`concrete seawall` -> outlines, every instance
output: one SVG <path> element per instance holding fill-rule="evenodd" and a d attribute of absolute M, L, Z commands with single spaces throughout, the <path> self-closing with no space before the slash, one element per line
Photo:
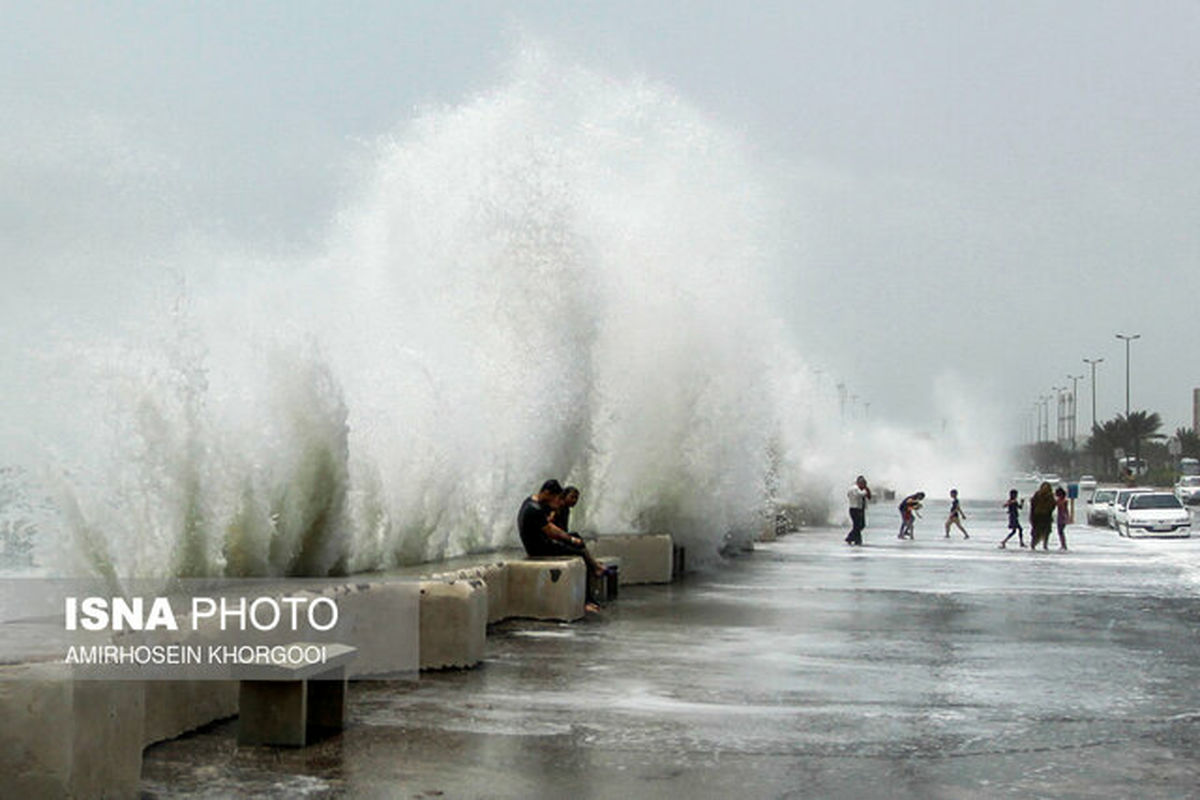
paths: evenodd
<path fill-rule="evenodd" d="M 0 668 L 0 797 L 75 798 L 137 798 L 143 748 L 238 713 L 238 682 L 234 680 L 79 680 L 61 658 L 62 624 L 42 621 L 42 633 L 51 646 L 30 648 L 30 658 Z M 405 613 L 405 602 L 394 576 L 362 576 L 352 581 L 331 581 L 322 591 L 353 611 L 355 641 L 362 655 L 352 666 L 351 677 L 415 672 L 421 670 L 474 667 L 483 660 L 488 626 L 505 619 L 522 618 L 572 621 L 584 616 L 587 578 L 583 563 L 578 558 L 529 561 L 521 557 L 490 557 L 449 561 L 445 571 L 404 574 L 410 593 L 416 585 L 419 623 L 409 639 L 394 636 L 396 615 Z M 620 584 L 670 582 L 679 557 L 668 534 L 602 536 L 591 545 L 597 554 L 621 559 Z M 21 641 L 38 641 L 39 630 L 22 630 Z"/>

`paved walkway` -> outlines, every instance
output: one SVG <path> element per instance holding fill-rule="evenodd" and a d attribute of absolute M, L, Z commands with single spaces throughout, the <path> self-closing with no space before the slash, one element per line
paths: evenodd
<path fill-rule="evenodd" d="M 997 550 L 1002 524 L 975 520 L 971 540 L 943 539 L 939 519 L 919 522 L 915 542 L 899 542 L 889 527 L 867 529 L 864 549 L 846 548 L 842 530 L 814 529 L 765 546 L 718 571 L 670 586 L 631 588 L 600 618 L 569 626 L 510 621 L 489 638 L 486 665 L 476 671 L 426 674 L 414 684 L 358 683 L 351 688 L 351 725 L 341 736 L 302 751 L 236 748 L 233 722 L 148 750 L 143 781 L 145 797 L 726 798 L 730 797 L 897 798 L 1174 798 L 1200 795 L 1200 541 L 1128 541 L 1108 532 L 1072 528 L 1070 553 Z"/>

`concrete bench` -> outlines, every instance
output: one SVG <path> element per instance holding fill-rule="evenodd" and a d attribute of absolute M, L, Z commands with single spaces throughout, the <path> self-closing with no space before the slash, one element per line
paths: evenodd
<path fill-rule="evenodd" d="M 572 621 L 584 617 L 587 598 L 587 568 L 580 557 L 562 557 L 534 558 L 508 562 L 508 616 L 546 620 Z"/>
<path fill-rule="evenodd" d="M 369 676 L 393 678 L 414 677 L 419 668 L 420 642 L 420 585 L 413 581 L 379 581 L 361 580 L 329 585 L 318 593 L 336 601 L 341 619 L 332 639 L 322 634 L 303 634 L 316 638 L 353 644 L 358 650 L 347 676 L 352 680 Z"/>
<path fill-rule="evenodd" d="M 600 537 L 601 550 L 592 549 L 599 562 L 616 567 L 616 580 L 589 581 L 586 565 L 577 557 L 524 558 L 518 550 L 491 554 L 474 564 L 467 557 L 451 561 L 447 571 L 421 575 L 420 612 L 420 670 L 474 667 L 483 660 L 487 626 L 510 618 L 571 621 L 584 617 L 586 601 L 601 603 L 616 599 L 621 584 L 666 583 L 682 570 L 682 549 L 674 548 L 669 534 L 626 534 Z"/>
<path fill-rule="evenodd" d="M 507 560 L 490 560 L 489 561 L 427 576 L 426 580 L 436 580 L 445 582 L 466 581 L 482 582 L 486 594 L 487 624 L 491 625 L 508 617 L 507 589 L 508 585 Z"/>
<path fill-rule="evenodd" d="M 291 655 L 295 649 L 322 648 L 325 658 L 318 662 L 292 661 L 277 663 L 268 660 L 238 667 L 238 675 L 240 679 L 238 741 L 239 745 L 275 745 L 303 747 L 323 733 L 339 730 L 344 726 L 347 667 L 355 656 L 356 648 L 341 644 L 294 643 L 283 646 L 285 654 Z"/>
<path fill-rule="evenodd" d="M 489 613 L 487 586 L 479 579 L 447 579 L 431 578 L 420 581 L 420 612 L 419 654 L 421 670 L 470 667 L 482 662 Z"/>
<path fill-rule="evenodd" d="M 684 556 L 682 548 L 675 548 L 670 534 L 608 534 L 588 539 L 588 548 L 597 558 L 616 557 L 621 559 L 619 581 L 622 585 L 670 583 L 677 574 L 682 573 Z"/>
<path fill-rule="evenodd" d="M 0 729 L 0 796 L 132 796 L 138 784 L 142 748 L 239 712 L 239 743 L 304 746 L 323 728 L 338 729 L 344 724 L 346 678 L 411 670 L 411 647 L 394 622 L 411 612 L 410 588 L 365 578 L 335 583 L 320 591 L 333 597 L 353 621 L 354 643 L 367 642 L 363 650 L 327 643 L 327 663 L 314 667 L 266 667 L 266 672 L 236 680 L 74 681 L 70 671 L 52 661 L 62 657 L 58 647 L 47 648 L 41 663 L 0 665 L 0 670 L 16 679 L 0 682 L 0 716 L 15 722 Z M 448 564 L 452 571 L 419 579 L 419 666 L 421 670 L 473 666 L 483 661 L 487 624 L 514 617 L 571 621 L 582 617 L 588 596 L 586 566 L 577 558 L 530 562 L 516 549 L 488 554 L 483 561 L 468 556 Z M 645 570 L 632 569 L 630 560 L 619 558 L 618 584 L 645 582 Z M 609 584 L 601 590 L 610 600 L 618 586 Z M 630 549 L 637 556 L 646 551 L 657 559 L 658 549 Z M 395 647 L 379 647 L 379 639 L 386 637 Z M 421 574 L 414 567 L 407 576 L 416 580 Z"/>

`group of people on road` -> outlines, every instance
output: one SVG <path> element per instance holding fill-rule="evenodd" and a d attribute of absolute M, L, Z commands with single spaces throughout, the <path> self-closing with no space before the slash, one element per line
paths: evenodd
<path fill-rule="evenodd" d="M 1038 489 L 1030 498 L 1030 547 L 1032 552 L 1041 543 L 1043 551 L 1047 549 L 1052 527 L 1056 524 L 1061 550 L 1067 550 L 1065 530 L 1070 521 L 1070 509 L 1066 492 L 1061 486 L 1053 490 L 1049 482 L 1043 482 Z M 1018 491 L 1013 488 L 1003 506 L 1008 512 L 1008 534 L 999 546 L 1002 550 L 1015 533 L 1018 538 L 1019 546 L 1025 548 L 1023 531 L 1019 518 L 1019 513 L 1024 501 L 1018 497 Z"/>
<path fill-rule="evenodd" d="M 901 523 L 897 539 L 914 539 L 914 520 L 921 517 L 919 511 L 923 505 L 926 495 L 924 491 L 918 491 L 903 498 L 898 507 L 901 517 Z M 970 537 L 962 522 L 966 515 L 959 499 L 957 489 L 951 489 L 950 494 L 950 506 L 948 515 L 945 521 L 945 538 L 950 538 L 950 527 L 957 527 L 962 533 L 965 540 Z"/>
<path fill-rule="evenodd" d="M 1070 511 L 1065 490 L 1061 487 L 1053 490 L 1048 482 L 1044 482 L 1030 500 L 1030 547 L 1034 549 L 1040 544 L 1047 550 L 1052 527 L 1056 522 L 1061 550 L 1067 550 L 1065 529 L 1070 520 Z M 847 493 L 852 527 L 845 540 L 850 546 L 861 546 L 867 505 L 873 497 L 864 475 L 859 475 Z M 914 524 L 926 497 L 925 491 L 918 491 L 903 497 L 898 506 L 901 518 L 898 539 L 914 539 Z M 1025 547 L 1023 530 L 1018 516 L 1024 501 L 1018 497 L 1017 489 L 1013 489 L 1003 506 L 1008 512 L 1008 534 L 999 546 L 1003 550 L 1013 535 L 1017 535 L 1021 548 Z M 945 539 L 950 537 L 952 527 L 957 527 L 965 539 L 971 538 L 962 521 L 967 517 L 960 500 L 957 489 L 951 489 L 949 496 L 949 511 L 944 524 Z"/>

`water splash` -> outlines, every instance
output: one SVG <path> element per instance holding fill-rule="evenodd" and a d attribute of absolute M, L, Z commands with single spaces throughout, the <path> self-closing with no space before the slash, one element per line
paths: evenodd
<path fill-rule="evenodd" d="M 46 554 L 62 570 L 118 575 L 323 575 L 373 569 L 515 543 L 515 507 L 546 477 L 557 476 L 585 489 L 575 520 L 592 531 L 671 530 L 699 561 L 763 525 L 772 491 L 790 497 L 860 471 L 871 447 L 849 452 L 831 400 L 822 398 L 779 320 L 772 278 L 784 261 L 770 178 L 751 160 L 743 143 L 661 85 L 609 78 L 533 50 L 522 53 L 501 86 L 459 106 L 429 109 L 373 146 L 363 173 L 317 254 L 271 262 L 240 254 L 190 253 L 170 271 L 187 275 L 144 316 L 83 337 L 59 336 L 48 349 L 45 389 L 70 416 L 40 430 L 39 448 L 58 496 L 57 513 L 44 522 Z"/>

